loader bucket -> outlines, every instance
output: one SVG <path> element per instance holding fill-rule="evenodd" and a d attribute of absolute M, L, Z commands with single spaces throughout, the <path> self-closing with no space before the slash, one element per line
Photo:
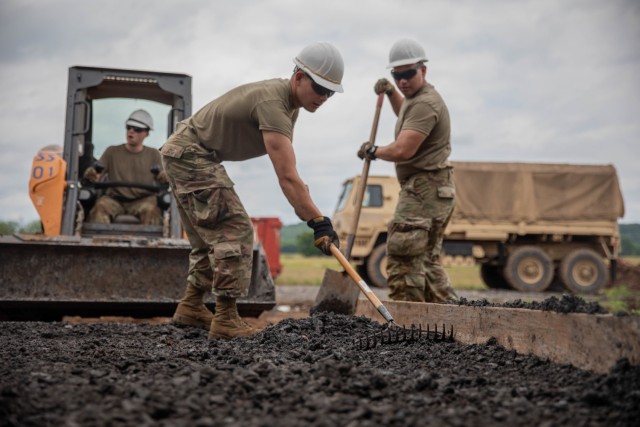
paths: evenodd
<path fill-rule="evenodd" d="M 66 236 L 49 237 L 33 235 L 0 236 L 0 320 L 60 320 L 65 316 L 99 317 L 104 316 L 126 316 L 139 318 L 172 316 L 185 288 L 190 248 L 186 241 L 173 239 L 156 239 L 97 236 L 93 238 Z M 275 306 L 275 289 L 262 247 L 257 244 L 254 248 L 254 261 L 249 295 L 237 301 L 241 316 L 256 317 Z M 212 297 L 206 303 L 213 311 L 215 302 Z"/>

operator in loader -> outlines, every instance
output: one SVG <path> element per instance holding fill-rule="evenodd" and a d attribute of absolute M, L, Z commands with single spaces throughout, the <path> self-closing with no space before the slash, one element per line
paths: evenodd
<path fill-rule="evenodd" d="M 330 43 L 318 42 L 305 46 L 294 59 L 295 68 L 290 79 L 273 79 L 240 85 L 210 102 L 192 116 L 178 123 L 175 131 L 161 149 L 163 164 L 176 199 L 183 226 L 191 245 L 186 291 L 173 316 L 174 324 L 202 327 L 209 330 L 208 339 L 228 339 L 255 334 L 259 332 L 243 321 L 238 314 L 236 299 L 247 295 L 251 277 L 254 232 L 251 220 L 237 195 L 222 163 L 226 161 L 240 161 L 265 155 L 270 157 L 282 191 L 298 216 L 314 230 L 314 244 L 329 256 L 331 243 L 339 245 L 338 237 L 329 218 L 323 215 L 313 201 L 297 170 L 292 142 L 294 127 L 301 107 L 313 114 L 336 92 L 342 92 L 343 60 L 338 50 Z M 206 293 L 212 291 L 216 298 L 215 316 L 205 307 L 203 299 Z"/>
<path fill-rule="evenodd" d="M 93 166 L 86 169 L 83 178 L 88 181 L 94 183 L 107 173 L 110 182 L 124 182 L 148 185 L 163 184 L 167 183 L 166 173 L 161 170 L 155 177 L 152 172 L 152 168 L 160 168 L 161 158 L 159 151 L 155 148 L 144 146 L 144 141 L 153 126 L 152 116 L 142 108 L 132 112 L 125 123 L 126 133 L 126 143 L 108 147 L 100 158 L 99 163 L 103 169 L 99 173 Z M 89 222 L 98 223 L 111 223 L 117 215 L 125 214 L 134 215 L 145 225 L 163 225 L 162 213 L 157 203 L 157 195 L 146 189 L 122 186 L 108 188 L 103 196 L 99 197 L 89 214 Z"/>
<path fill-rule="evenodd" d="M 434 87 L 426 81 L 427 61 L 424 50 L 414 39 L 401 39 L 392 46 L 389 55 L 389 67 L 398 90 L 385 78 L 378 80 L 373 88 L 376 94 L 386 93 L 394 112 L 398 117 L 395 130 L 395 141 L 385 146 L 363 144 L 358 152 L 359 158 L 378 159 L 394 162 L 401 189 L 394 216 L 388 227 L 387 250 L 387 268 L 390 297 L 394 300 L 425 302 L 440 302 L 457 300 L 457 296 L 440 261 L 440 255 L 445 229 L 451 217 L 455 203 L 455 193 L 453 169 L 448 159 L 451 152 L 450 135 L 450 116 L 446 105 Z"/>

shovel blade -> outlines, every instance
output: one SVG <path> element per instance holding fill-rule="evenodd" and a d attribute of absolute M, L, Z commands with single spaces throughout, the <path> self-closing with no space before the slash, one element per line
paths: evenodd
<path fill-rule="evenodd" d="M 318 312 L 328 312 L 351 315 L 355 313 L 360 290 L 350 277 L 347 274 L 328 269 L 325 272 L 323 280 L 314 304 L 310 310 L 311 314 Z"/>

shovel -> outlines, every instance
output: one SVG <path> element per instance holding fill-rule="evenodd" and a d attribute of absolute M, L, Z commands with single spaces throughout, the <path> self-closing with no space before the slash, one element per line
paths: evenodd
<path fill-rule="evenodd" d="M 378 309 L 378 305 L 370 298 L 371 294 L 376 300 L 378 299 L 348 263 L 354 243 L 368 177 L 370 165 L 370 160 L 365 158 L 355 201 L 355 211 L 347 239 L 344 255 L 332 245 L 331 251 L 341 263 L 345 271 L 339 272 L 332 270 L 325 270 L 324 278 L 314 304 L 309 313 L 320 311 L 333 312 L 340 314 L 354 314 L 360 289 Z M 373 145 L 375 141 L 381 109 L 384 98 L 384 92 L 378 95 L 375 115 L 368 146 Z M 357 277 L 351 276 L 359 287 L 355 287 L 347 275 L 350 269 Z M 345 260 L 343 264 L 337 254 Z M 366 289 L 360 286 L 360 281 Z M 379 299 L 377 303 L 381 305 Z"/>

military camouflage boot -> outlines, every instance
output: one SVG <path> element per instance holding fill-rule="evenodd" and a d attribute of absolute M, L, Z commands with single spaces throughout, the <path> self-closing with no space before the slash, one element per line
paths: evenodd
<path fill-rule="evenodd" d="M 251 336 L 255 334 L 259 331 L 253 328 L 241 319 L 237 311 L 236 299 L 222 296 L 218 296 L 216 300 L 216 311 L 210 327 L 208 338 L 211 340 L 216 339 L 231 339 L 237 337 Z"/>
<path fill-rule="evenodd" d="M 209 329 L 214 316 L 212 312 L 208 310 L 204 303 L 204 297 L 206 290 L 200 289 L 188 283 L 184 297 L 180 302 L 172 319 L 172 323 L 178 325 L 196 327 L 205 329 Z"/>

